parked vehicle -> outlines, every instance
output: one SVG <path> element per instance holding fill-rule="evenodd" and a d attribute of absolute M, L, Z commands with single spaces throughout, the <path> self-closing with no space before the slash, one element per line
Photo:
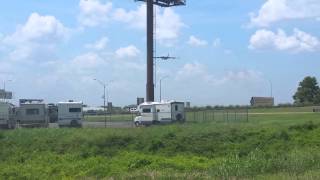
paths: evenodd
<path fill-rule="evenodd" d="M 48 114 L 49 122 L 52 123 L 56 123 L 58 120 L 58 107 L 54 104 L 48 104 Z"/>
<path fill-rule="evenodd" d="M 5 102 L 0 102 L 0 128 L 10 129 L 14 129 L 16 125 L 15 116 L 15 110 L 13 105 L 9 103 Z"/>
<path fill-rule="evenodd" d="M 82 127 L 83 117 L 83 103 L 81 102 L 76 102 L 71 101 L 67 102 L 62 102 L 58 103 L 58 123 L 59 127 Z"/>
<path fill-rule="evenodd" d="M 158 124 L 162 124 L 176 122 L 184 122 L 185 120 L 185 110 L 184 103 L 182 102 L 171 101 L 169 102 L 149 102 L 143 103 L 139 105 L 138 109 L 140 116 L 136 117 L 134 120 L 134 122 L 136 126 L 145 125 Z"/>
<path fill-rule="evenodd" d="M 40 99 L 21 99 L 19 105 L 20 103 L 20 105 L 17 111 L 17 122 L 20 126 L 25 127 L 48 127 L 48 126 L 47 105 Z"/>

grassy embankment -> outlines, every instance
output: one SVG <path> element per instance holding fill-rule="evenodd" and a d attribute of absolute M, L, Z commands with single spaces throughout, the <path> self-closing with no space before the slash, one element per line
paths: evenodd
<path fill-rule="evenodd" d="M 118 129 L 22 129 L 11 131 L 0 132 L 0 179 L 27 179 L 98 178 L 155 178 L 160 179 L 175 178 L 179 179 L 184 177 L 193 178 L 228 178 L 232 179 L 236 178 L 287 179 L 320 179 L 320 114 L 255 114 L 250 116 L 250 123 L 218 123 L 214 122 L 188 123 L 183 125 L 159 126 L 148 128 Z"/>

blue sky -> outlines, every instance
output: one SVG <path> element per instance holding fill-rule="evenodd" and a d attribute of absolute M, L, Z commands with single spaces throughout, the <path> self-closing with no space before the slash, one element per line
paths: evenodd
<path fill-rule="evenodd" d="M 292 102 L 292 97 L 300 80 L 309 75 L 320 78 L 320 2 L 316 0 L 258 0 L 249 2 L 244 0 L 224 1 L 204 0 L 200 1 L 188 0 L 187 6 L 172 8 L 157 8 L 157 56 L 169 54 L 180 58 L 178 60 L 166 62 L 158 62 L 157 74 L 158 78 L 168 76 L 163 82 L 163 95 L 165 99 L 185 101 L 190 101 L 194 105 L 215 105 L 248 104 L 251 96 L 270 96 L 270 81 L 273 85 L 273 93 L 277 103 Z M 105 0 L 94 0 L 44 1 L 32 0 L 22 3 L 16 0 L 2 2 L 0 9 L 0 80 L 13 80 L 7 83 L 7 88 L 14 92 L 16 100 L 20 98 L 42 98 L 49 102 L 55 102 L 72 99 L 83 101 L 87 104 L 96 106 L 101 104 L 102 87 L 93 78 L 110 83 L 108 88 L 110 100 L 116 105 L 134 104 L 136 97 L 145 95 L 145 8 L 143 3 L 130 0 L 115 1 Z M 156 97 L 159 98 L 159 84 L 156 88 Z"/>

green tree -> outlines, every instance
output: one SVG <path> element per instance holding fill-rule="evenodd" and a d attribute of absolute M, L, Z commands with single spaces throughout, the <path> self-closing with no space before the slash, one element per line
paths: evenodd
<path fill-rule="evenodd" d="M 297 91 L 293 97 L 294 101 L 295 99 L 295 104 L 307 105 L 316 104 L 320 103 L 320 89 L 318 85 L 317 79 L 315 77 L 311 77 L 309 76 L 305 78 L 304 79 L 303 81 L 299 83 L 299 87 L 298 87 Z"/>

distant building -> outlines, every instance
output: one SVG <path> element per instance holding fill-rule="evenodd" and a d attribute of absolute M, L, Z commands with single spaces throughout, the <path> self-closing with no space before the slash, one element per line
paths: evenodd
<path fill-rule="evenodd" d="M 256 107 L 269 107 L 274 106 L 274 98 L 272 97 L 252 97 L 250 102 L 251 104 L 251 106 Z"/>
<path fill-rule="evenodd" d="M 12 99 L 12 92 L 3 90 L 4 89 L 0 89 L 0 99 Z"/>

